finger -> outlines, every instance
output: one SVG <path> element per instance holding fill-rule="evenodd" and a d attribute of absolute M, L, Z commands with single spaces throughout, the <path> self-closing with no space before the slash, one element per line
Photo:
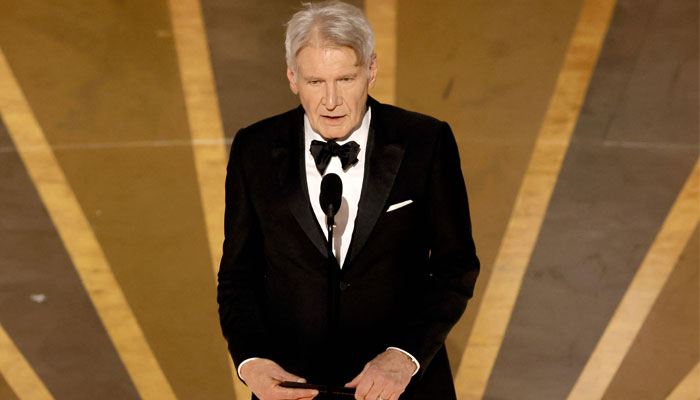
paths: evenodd
<path fill-rule="evenodd" d="M 347 387 L 356 388 L 358 384 L 364 376 L 364 375 L 368 368 L 369 364 L 366 364 L 362 371 L 350 382 L 345 385 Z"/>
<path fill-rule="evenodd" d="M 395 392 L 392 392 L 385 388 L 380 394 L 377 398 L 381 398 L 383 400 L 395 400 L 399 397 L 398 396 Z"/>
<path fill-rule="evenodd" d="M 373 385 L 373 381 L 368 379 L 364 379 L 359 382 L 356 388 L 355 398 L 359 400 L 372 400 L 375 398 L 367 396 L 369 393 Z"/>
<path fill-rule="evenodd" d="M 362 377 L 362 374 L 361 374 L 357 376 L 352 380 L 344 385 L 346 387 L 352 388 L 356 388 Z"/>
<path fill-rule="evenodd" d="M 271 395 L 278 399 L 292 399 L 311 398 L 315 397 L 318 393 L 318 391 L 314 389 L 305 389 L 285 388 L 277 386 L 271 390 Z"/>
<path fill-rule="evenodd" d="M 384 387 L 383 387 L 375 381 L 371 388 L 367 393 L 365 396 L 365 399 L 370 400 L 377 399 L 380 397 L 380 393 L 384 392 Z M 385 397 L 382 396 L 383 399 L 388 399 L 389 396 Z"/>

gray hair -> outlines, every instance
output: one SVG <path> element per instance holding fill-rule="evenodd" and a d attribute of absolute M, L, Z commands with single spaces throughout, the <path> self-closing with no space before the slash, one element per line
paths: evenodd
<path fill-rule="evenodd" d="M 369 66 L 372 58 L 375 43 L 373 31 L 369 22 L 361 10 L 353 5 L 334 0 L 317 3 L 302 3 L 302 9 L 294 14 L 287 24 L 285 43 L 287 65 L 296 73 L 296 57 L 299 51 L 313 40 L 317 39 L 324 43 L 340 47 L 350 47 L 356 54 L 358 65 Z"/>

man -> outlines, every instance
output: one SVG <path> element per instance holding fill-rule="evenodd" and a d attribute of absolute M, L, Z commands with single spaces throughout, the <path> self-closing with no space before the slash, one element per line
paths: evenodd
<path fill-rule="evenodd" d="M 372 29 L 359 8 L 338 2 L 307 4 L 289 21 L 286 38 L 287 74 L 292 92 L 299 95 L 301 107 L 262 121 L 240 131 L 233 142 L 227 175 L 224 253 L 219 274 L 218 298 L 222 328 L 240 377 L 259 399 L 310 399 L 317 395 L 317 390 L 280 387 L 285 380 L 356 388 L 355 399 L 454 399 L 455 393 L 444 343 L 449 330 L 457 322 L 471 296 L 479 268 L 471 233 L 468 205 L 456 143 L 447 123 L 380 103 L 367 96 L 376 79 L 377 66 Z M 318 201 L 322 177 L 330 173 L 339 174 L 344 187 L 334 233 L 333 258 L 326 252 L 326 217 Z M 335 290 L 328 291 L 329 276 L 337 278 Z"/>

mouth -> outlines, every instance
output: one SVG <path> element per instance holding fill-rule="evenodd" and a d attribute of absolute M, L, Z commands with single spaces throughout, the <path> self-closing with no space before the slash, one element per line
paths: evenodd
<path fill-rule="evenodd" d="M 344 122 L 345 115 L 339 116 L 328 116 L 324 115 L 322 116 L 321 116 L 324 122 L 328 125 L 340 125 Z"/>

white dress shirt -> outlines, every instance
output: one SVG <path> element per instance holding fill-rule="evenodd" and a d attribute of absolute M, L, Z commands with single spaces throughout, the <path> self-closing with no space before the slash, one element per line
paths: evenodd
<path fill-rule="evenodd" d="M 324 174 L 336 173 L 340 178 L 343 185 L 341 206 L 334 218 L 335 225 L 333 235 L 333 252 L 342 268 L 353 233 L 364 176 L 366 148 L 371 116 L 371 108 L 367 110 L 359 128 L 343 141 L 336 141 L 339 146 L 354 140 L 359 146 L 358 162 L 344 171 L 341 164 L 339 157 L 332 156 Z M 316 167 L 315 161 L 310 151 L 311 142 L 315 140 L 327 142 L 322 136 L 313 130 L 308 119 L 305 114 L 304 119 L 305 143 L 305 167 L 309 197 L 315 216 L 327 239 L 327 229 L 326 216 L 321 207 L 319 199 L 321 182 L 323 177 Z"/>
<path fill-rule="evenodd" d="M 324 174 L 335 173 L 340 177 L 343 186 L 341 206 L 334 218 L 335 225 L 333 235 L 333 252 L 342 269 L 354 229 L 362 187 L 365 167 L 367 142 L 371 117 L 371 108 L 368 109 L 359 128 L 342 141 L 336 141 L 340 145 L 353 141 L 359 144 L 358 162 L 344 171 L 338 157 L 332 156 Z M 310 147 L 313 140 L 326 141 L 321 135 L 313 130 L 307 116 L 304 114 L 305 166 L 308 192 L 314 214 L 327 239 L 327 231 L 326 216 L 321 207 L 319 199 L 321 182 L 323 177 L 316 167 L 315 161 L 310 151 Z M 389 347 L 388 349 L 398 350 L 408 356 L 417 365 L 413 375 L 419 371 L 420 363 L 411 354 L 399 348 Z M 237 368 L 239 377 L 241 367 L 246 363 L 257 358 L 250 358 L 243 361 Z"/>

